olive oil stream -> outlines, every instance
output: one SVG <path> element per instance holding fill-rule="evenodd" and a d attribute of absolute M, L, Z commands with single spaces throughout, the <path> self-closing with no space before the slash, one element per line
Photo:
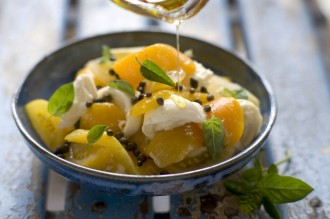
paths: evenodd
<path fill-rule="evenodd" d="M 208 0 L 111 0 L 116 4 L 126 9 L 139 14 L 164 21 L 170 23 L 174 23 L 176 27 L 176 38 L 177 60 L 177 70 L 169 73 L 177 78 L 177 88 L 179 92 L 179 87 L 180 77 L 184 77 L 184 73 L 181 69 L 179 65 L 179 55 L 180 49 L 179 32 L 180 24 L 185 20 L 193 16 L 201 10 Z"/>

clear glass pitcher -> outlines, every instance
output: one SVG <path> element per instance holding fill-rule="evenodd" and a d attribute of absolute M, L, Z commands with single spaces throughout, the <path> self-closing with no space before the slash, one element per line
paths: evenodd
<path fill-rule="evenodd" d="M 140 14 L 165 21 L 169 23 L 180 22 L 193 16 L 206 4 L 208 0 L 110 0 L 120 6 L 126 9 L 134 12 Z"/>

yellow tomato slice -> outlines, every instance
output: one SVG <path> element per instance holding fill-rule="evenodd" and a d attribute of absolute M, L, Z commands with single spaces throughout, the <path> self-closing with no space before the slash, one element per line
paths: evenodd
<path fill-rule="evenodd" d="M 59 128 L 60 123 L 62 118 L 53 116 L 48 113 L 48 101 L 41 99 L 36 99 L 26 104 L 25 109 L 33 127 L 41 139 L 47 146 L 50 150 L 55 151 L 57 147 L 63 145 L 64 141 L 64 137 L 71 131 L 73 130 L 73 127 L 69 128 Z"/>
<path fill-rule="evenodd" d="M 159 106 L 157 102 L 157 98 L 162 97 L 160 98 L 166 99 L 170 98 L 171 94 L 173 94 L 173 92 L 169 90 L 163 90 L 153 93 L 151 97 L 146 97 L 132 106 L 130 113 L 131 116 L 136 116 L 144 114 L 150 111 L 155 109 Z"/>
<path fill-rule="evenodd" d="M 99 140 L 93 144 L 88 144 L 87 137 L 88 130 L 77 129 L 65 137 L 65 140 L 71 142 L 71 148 L 70 152 L 66 156 L 66 158 L 71 161 L 80 165 L 95 169 L 108 171 L 111 172 L 133 174 L 137 174 L 138 172 L 131 158 L 128 153 L 115 137 L 109 136 L 104 133 Z"/>

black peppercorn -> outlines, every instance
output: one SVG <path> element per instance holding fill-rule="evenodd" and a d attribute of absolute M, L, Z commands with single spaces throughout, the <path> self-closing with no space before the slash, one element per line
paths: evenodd
<path fill-rule="evenodd" d="M 140 151 L 136 149 L 133 151 L 134 156 L 136 156 L 137 157 L 140 153 Z"/>
<path fill-rule="evenodd" d="M 158 100 L 157 101 L 158 105 L 164 105 L 164 99 L 160 97 L 156 99 Z"/>
<path fill-rule="evenodd" d="M 124 145 L 128 144 L 128 141 L 126 137 L 121 137 L 119 140 L 120 143 Z"/>
<path fill-rule="evenodd" d="M 132 142 L 128 142 L 125 148 L 126 148 L 127 151 L 134 151 L 138 148 L 137 147 L 136 143 Z"/>
<path fill-rule="evenodd" d="M 137 92 L 138 91 L 141 93 L 145 92 L 144 91 L 144 87 L 138 86 L 137 88 Z"/>
<path fill-rule="evenodd" d="M 143 94 L 139 94 L 138 99 L 139 101 L 143 99 L 144 97 L 144 95 Z"/>
<path fill-rule="evenodd" d="M 131 98 L 131 103 L 133 104 L 137 103 L 139 99 L 138 98 L 134 96 L 134 97 Z"/>
<path fill-rule="evenodd" d="M 191 87 L 196 89 L 198 86 L 198 80 L 194 78 L 190 78 L 190 85 Z"/>
<path fill-rule="evenodd" d="M 107 135 L 109 136 L 113 136 L 114 134 L 114 132 L 110 129 L 109 128 L 106 132 Z"/>
<path fill-rule="evenodd" d="M 125 136 L 124 135 L 122 132 L 118 132 L 115 134 L 115 138 L 119 140 L 120 139 Z"/>
<path fill-rule="evenodd" d="M 200 88 L 200 91 L 203 93 L 208 93 L 207 89 L 203 86 Z"/>
<path fill-rule="evenodd" d="M 112 75 L 116 75 L 116 71 L 115 73 L 114 69 L 110 68 L 112 69 L 109 69 L 109 74 Z"/>
<path fill-rule="evenodd" d="M 211 110 L 211 106 L 209 105 L 205 105 L 204 108 L 203 108 L 205 112 L 210 112 Z"/>
<path fill-rule="evenodd" d="M 190 88 L 189 92 L 190 94 L 194 94 L 195 92 L 195 88 Z"/>
<path fill-rule="evenodd" d="M 141 154 L 141 152 L 137 157 L 138 160 L 142 160 L 144 163 L 147 159 L 147 156 L 145 154 Z"/>
<path fill-rule="evenodd" d="M 214 100 L 214 95 L 210 94 L 207 95 L 207 100 L 210 101 Z"/>
<path fill-rule="evenodd" d="M 138 166 L 142 166 L 144 162 L 145 161 L 139 160 L 137 160 L 137 164 Z"/>
<path fill-rule="evenodd" d="M 195 102 L 200 103 L 198 104 L 202 105 L 202 101 L 201 100 L 197 98 L 196 100 L 195 98 Z"/>

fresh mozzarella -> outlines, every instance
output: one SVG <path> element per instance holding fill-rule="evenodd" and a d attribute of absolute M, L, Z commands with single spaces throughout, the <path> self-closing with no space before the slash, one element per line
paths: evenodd
<path fill-rule="evenodd" d="M 242 108 L 244 116 L 244 131 L 242 136 L 240 140 L 240 144 L 244 147 L 251 143 L 253 139 L 254 139 L 259 132 L 262 124 L 262 116 L 258 108 L 255 104 L 250 101 L 243 99 L 238 99 L 239 104 Z"/>
<path fill-rule="evenodd" d="M 98 98 L 102 98 L 102 97 L 110 94 L 112 97 L 113 102 L 124 112 L 126 116 L 126 120 L 119 123 L 119 127 L 120 127 L 124 135 L 124 136 L 129 137 L 134 134 L 139 130 L 141 122 L 141 116 L 130 116 L 130 111 L 132 106 L 131 102 L 131 98 L 124 92 L 118 89 L 111 88 L 108 86 L 97 91 L 97 96 Z"/>
<path fill-rule="evenodd" d="M 170 130 L 174 128 L 185 124 L 190 122 L 197 123 L 203 123 L 206 119 L 206 115 L 201 105 L 195 102 L 191 102 L 187 100 L 182 98 L 186 103 L 184 108 L 176 104 L 172 99 L 168 99 L 164 100 L 164 105 L 160 106 L 154 110 L 151 111 L 145 114 L 142 128 L 142 132 L 151 140 L 157 132 L 163 130 Z"/>
<path fill-rule="evenodd" d="M 79 119 L 83 114 L 87 108 L 86 105 L 87 102 L 92 102 L 92 101 L 97 95 L 97 90 L 93 80 L 93 77 L 89 74 L 82 74 L 77 77 L 73 83 L 74 89 L 74 100 L 72 105 L 70 109 L 65 113 L 61 116 L 62 120 L 61 124 L 59 125 L 63 128 L 70 127 L 74 125 Z"/>

